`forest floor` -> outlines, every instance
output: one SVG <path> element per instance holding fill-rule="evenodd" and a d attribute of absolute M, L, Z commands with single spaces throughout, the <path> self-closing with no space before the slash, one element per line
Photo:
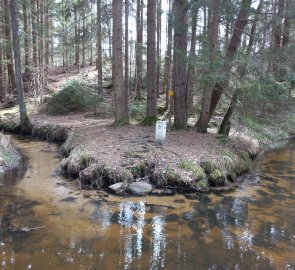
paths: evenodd
<path fill-rule="evenodd" d="M 185 131 L 168 131 L 165 146 L 160 145 L 155 142 L 155 127 L 143 126 L 133 121 L 130 125 L 117 127 L 113 125 L 113 119 L 109 117 L 90 117 L 92 112 L 74 113 L 63 115 L 48 115 L 41 111 L 39 106 L 35 106 L 34 98 L 28 102 L 31 121 L 33 125 L 32 135 L 55 141 L 64 141 L 61 151 L 64 156 L 59 169 L 68 176 L 78 179 L 81 186 L 95 187 L 109 186 L 120 181 L 121 185 L 114 186 L 114 191 L 118 193 L 124 193 L 131 182 L 146 182 L 153 185 L 154 194 L 169 194 L 172 190 L 191 191 L 202 191 L 210 188 L 225 187 L 231 188 L 236 185 L 237 177 L 250 170 L 251 160 L 258 152 L 259 148 L 258 143 L 248 137 L 242 137 L 238 132 L 228 139 L 213 132 L 205 134 L 197 133 L 193 127 Z M 65 81 L 81 79 L 90 83 L 95 79 L 96 72 L 92 69 L 88 68 L 78 75 L 74 69 L 67 74 L 57 70 L 50 74 L 49 85 L 50 92 L 57 92 Z M 9 131 L 17 131 L 17 107 L 1 110 L 1 127 Z M 105 91 L 104 99 L 111 104 L 112 98 L 112 91 Z M 195 118 L 189 120 L 194 123 Z M 148 188 L 147 193 L 151 192 Z"/>

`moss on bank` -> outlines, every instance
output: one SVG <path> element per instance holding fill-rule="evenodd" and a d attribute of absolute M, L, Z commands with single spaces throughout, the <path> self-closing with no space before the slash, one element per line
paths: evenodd
<path fill-rule="evenodd" d="M 128 151 L 124 152 L 124 162 L 113 164 L 105 159 L 102 152 L 100 157 L 94 150 L 87 146 L 83 135 L 79 129 L 71 128 L 62 125 L 38 122 L 32 122 L 31 136 L 51 141 L 60 142 L 64 142 L 60 150 L 61 153 L 64 157 L 61 162 L 59 168 L 60 172 L 65 175 L 79 180 L 81 187 L 106 187 L 114 183 L 121 182 L 131 182 L 140 180 L 144 180 L 152 184 L 157 187 L 166 188 L 170 188 L 187 191 L 207 191 L 210 186 L 224 186 L 231 182 L 234 182 L 239 175 L 250 170 L 251 162 L 253 156 L 253 152 L 248 146 L 244 146 L 245 150 L 231 148 L 218 154 L 218 159 L 210 160 L 203 160 L 201 164 L 189 159 L 182 159 L 176 156 L 172 162 L 168 164 L 163 163 L 159 164 L 156 158 L 157 154 L 153 152 L 150 156 L 145 156 L 144 152 Z M 16 133 L 19 133 L 18 123 L 16 119 L 11 118 L 9 119 L 1 119 L 0 126 L 4 130 Z M 165 155 L 164 151 L 161 155 Z"/>

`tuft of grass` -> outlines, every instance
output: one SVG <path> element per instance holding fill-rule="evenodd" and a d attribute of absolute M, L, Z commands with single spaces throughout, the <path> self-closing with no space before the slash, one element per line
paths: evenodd
<path fill-rule="evenodd" d="M 223 172 L 217 169 L 215 169 L 209 176 L 209 182 L 210 182 L 212 186 L 224 186 L 226 182 L 226 177 L 225 177 Z"/>
<path fill-rule="evenodd" d="M 179 168 L 180 168 L 188 172 L 192 172 L 194 179 L 198 180 L 202 180 L 206 179 L 206 175 L 204 169 L 200 166 L 189 160 L 181 160 L 179 164 Z"/>

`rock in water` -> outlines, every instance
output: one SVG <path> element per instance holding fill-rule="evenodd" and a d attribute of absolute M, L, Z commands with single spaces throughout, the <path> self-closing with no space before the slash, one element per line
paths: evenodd
<path fill-rule="evenodd" d="M 124 182 L 121 182 L 114 184 L 110 186 L 109 187 L 110 190 L 116 194 L 119 194 L 125 192 L 126 188 L 127 188 L 127 184 Z"/>
<path fill-rule="evenodd" d="M 151 192 L 153 188 L 150 184 L 143 181 L 138 181 L 140 182 L 135 182 L 130 184 L 127 189 L 128 192 L 134 195 L 143 196 L 148 194 L 151 193 Z"/>

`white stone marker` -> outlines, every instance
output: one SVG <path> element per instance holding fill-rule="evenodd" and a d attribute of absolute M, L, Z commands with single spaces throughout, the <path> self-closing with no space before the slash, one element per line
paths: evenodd
<path fill-rule="evenodd" d="M 156 123 L 155 138 L 156 142 L 162 145 L 164 145 L 166 140 L 166 121 L 157 121 Z"/>

